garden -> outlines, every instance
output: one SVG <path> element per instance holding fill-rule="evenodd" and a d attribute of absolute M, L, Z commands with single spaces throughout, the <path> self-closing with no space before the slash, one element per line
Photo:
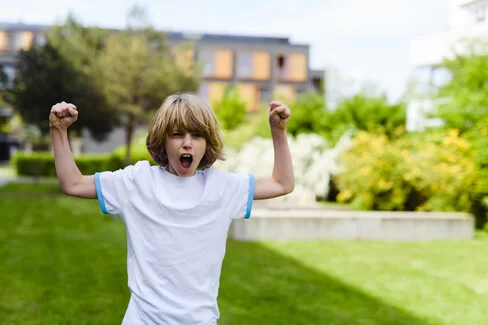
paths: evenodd
<path fill-rule="evenodd" d="M 475 218 L 476 237 L 469 241 L 389 242 L 377 241 L 275 241 L 241 242 L 229 239 L 222 272 L 219 301 L 222 317 L 218 324 L 411 324 L 418 325 L 487 324 L 488 286 L 486 272 L 488 265 L 487 211 L 488 205 L 488 55 L 469 54 L 444 62 L 452 77 L 447 84 L 429 91 L 430 100 L 441 101 L 433 115 L 445 121 L 442 126 L 418 132 L 406 132 L 406 106 L 417 95 L 411 94 L 393 103 L 382 92 L 365 90 L 343 98 L 335 108 L 326 107 L 326 98 L 320 93 L 306 92 L 287 102 L 293 111 L 288 130 L 296 177 L 295 192 L 280 199 L 286 204 L 330 206 L 369 211 L 468 212 Z M 84 111 L 70 135 L 71 139 L 80 138 L 83 128 L 101 140 L 117 126 L 126 130 L 126 144 L 104 154 L 76 154 L 74 158 L 82 174 L 119 169 L 143 159 L 151 160 L 145 148 L 145 134 L 136 133 L 137 126 L 147 122 L 162 96 L 175 92 L 196 90 L 200 81 L 194 68 L 178 62 L 168 52 L 163 40 L 149 28 L 142 33 L 109 36 L 110 51 L 98 46 L 107 36 L 98 30 L 85 31 L 72 21 L 52 31 L 45 46 L 23 52 L 20 58 L 19 73 L 13 90 L 2 94 L 2 99 L 17 109 L 16 120 L 0 126 L 29 143 L 29 150 L 18 150 L 12 158 L 11 165 L 0 167 L 0 179 L 12 179 L 0 187 L 0 281 L 0 324 L 119 324 L 128 302 L 125 229 L 118 217 L 102 215 L 96 200 L 73 199 L 61 193 L 55 178 L 54 158 L 50 150 L 46 108 L 61 97 L 93 109 Z M 212 103 L 224 134 L 227 159 L 216 167 L 233 172 L 268 174 L 274 161 L 265 104 L 255 112 L 246 112 L 246 101 L 231 87 L 218 102 Z M 156 54 L 143 51 L 139 45 L 147 39 L 163 43 Z M 109 62 L 127 62 L 122 71 Z M 58 94 L 41 87 L 54 84 Z M 99 81 L 89 79 L 96 71 Z M 129 93 L 138 79 L 136 92 Z M 164 79 L 157 72 L 165 71 Z M 57 81 L 52 76 L 64 76 Z"/>

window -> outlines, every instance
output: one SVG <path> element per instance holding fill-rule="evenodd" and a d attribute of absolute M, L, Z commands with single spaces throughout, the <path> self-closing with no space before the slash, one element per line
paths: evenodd
<path fill-rule="evenodd" d="M 232 77 L 233 71 L 232 72 L 233 64 L 233 55 L 232 51 L 228 50 L 218 50 L 204 49 L 199 52 L 199 60 L 202 65 L 203 63 L 203 75 L 206 77 L 215 77 L 224 79 L 228 79 Z"/>
<path fill-rule="evenodd" d="M 289 69 L 287 57 L 283 55 L 278 55 L 276 58 L 276 65 L 278 78 L 284 80 L 282 79 L 287 79 L 289 73 Z"/>
<path fill-rule="evenodd" d="M 261 87 L 259 90 L 259 100 L 261 101 L 265 101 L 267 102 L 271 100 L 271 94 L 269 88 L 265 87 Z"/>
<path fill-rule="evenodd" d="M 486 21 L 486 17 L 488 6 L 486 5 L 479 4 L 477 5 L 472 7 L 468 9 L 471 17 L 475 23 L 481 23 Z"/>
<path fill-rule="evenodd" d="M 215 72 L 215 55 L 214 51 L 208 50 L 203 50 L 198 54 L 200 63 L 203 65 L 203 75 L 206 76 L 213 76 Z"/>
<path fill-rule="evenodd" d="M 8 33 L 5 31 L 0 31 L 0 51 L 7 51 L 8 49 Z"/>
<path fill-rule="evenodd" d="M 476 22 L 481 22 L 485 21 L 486 17 L 486 8 L 480 8 L 474 11 L 474 18 Z"/>
<path fill-rule="evenodd" d="M 42 46 L 46 44 L 46 39 L 45 35 L 41 32 L 39 33 L 37 33 L 35 37 L 35 42 L 37 46 Z"/>
<path fill-rule="evenodd" d="M 216 53 L 215 57 L 216 65 L 215 76 L 219 78 L 226 79 L 230 79 L 233 75 L 233 52 L 230 50 L 217 50 Z"/>
<path fill-rule="evenodd" d="M 303 82 L 307 81 L 308 72 L 307 59 L 306 55 L 297 53 L 296 54 L 278 55 L 276 58 L 276 62 L 277 76 L 279 80 L 299 82 Z"/>
<path fill-rule="evenodd" d="M 26 31 L 21 33 L 21 49 L 26 50 L 30 49 L 33 43 L 34 35 L 34 33 L 29 31 Z"/>
<path fill-rule="evenodd" d="M 275 96 L 280 99 L 287 101 L 294 101 L 296 97 L 296 88 L 292 86 L 288 85 L 277 85 L 274 90 L 274 96 Z"/>
<path fill-rule="evenodd" d="M 5 78 L 6 76 L 6 80 L 0 80 L 0 83 L 4 83 L 7 87 L 12 87 L 15 76 L 15 67 L 11 65 L 5 65 L 2 67 L 0 67 L 4 75 Z"/>
<path fill-rule="evenodd" d="M 270 79 L 270 54 L 266 52 L 243 52 L 237 54 L 237 77 L 243 79 L 266 80 Z"/>
<path fill-rule="evenodd" d="M 441 86 L 445 85 L 451 81 L 451 74 L 449 70 L 445 68 L 441 67 L 437 67 L 432 70 L 431 81 L 432 84 L 437 87 L 441 87 Z"/>
<path fill-rule="evenodd" d="M 253 73 L 253 65 L 252 54 L 250 53 L 239 53 L 237 56 L 237 76 L 240 78 L 251 78 Z"/>
<path fill-rule="evenodd" d="M 206 101 L 208 101 L 208 97 L 209 87 L 207 82 L 202 82 L 200 86 L 200 88 L 198 93 L 201 98 Z"/>

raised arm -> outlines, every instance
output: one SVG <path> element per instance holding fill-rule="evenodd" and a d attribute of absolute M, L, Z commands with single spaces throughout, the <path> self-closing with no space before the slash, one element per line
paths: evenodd
<path fill-rule="evenodd" d="M 274 164 L 272 176 L 257 179 L 255 183 L 254 198 L 256 200 L 273 198 L 291 193 L 294 188 L 294 175 L 293 166 L 287 139 L 286 126 L 290 117 L 290 109 L 285 105 L 280 102 L 273 101 L 270 105 L 270 113 L 269 118 L 274 150 Z"/>
<path fill-rule="evenodd" d="M 72 196 L 84 198 L 97 198 L 94 176 L 83 176 L 74 162 L 69 144 L 67 133 L 67 128 L 77 120 L 78 114 L 76 107 L 72 104 L 63 102 L 57 104 L 52 107 L 49 118 L 50 126 L 50 130 L 55 161 L 56 173 L 62 189 L 65 194 Z"/>

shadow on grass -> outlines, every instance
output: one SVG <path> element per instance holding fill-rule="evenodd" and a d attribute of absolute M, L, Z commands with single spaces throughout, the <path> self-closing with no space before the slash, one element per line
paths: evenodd
<path fill-rule="evenodd" d="M 421 319 L 401 309 L 369 295 L 334 278 L 306 267 L 297 261 L 282 255 L 258 243 L 229 241 L 222 272 L 222 279 L 219 298 L 219 304 L 221 311 L 221 320 L 218 325 L 258 324 L 263 325 L 295 324 L 346 325 L 372 324 L 379 325 L 430 325 L 436 323 Z"/>
<path fill-rule="evenodd" d="M 124 227 L 122 223 L 103 216 L 96 201 L 73 199 L 65 197 L 45 197 L 46 193 L 59 191 L 56 184 L 45 187 L 43 195 L 35 199 L 14 196 L 0 201 L 0 261 L 0 324 L 50 325 L 65 324 L 120 324 L 128 299 L 125 259 L 126 248 Z M 301 325 L 434 325 L 431 321 L 422 320 L 406 311 L 371 296 L 337 279 L 304 266 L 294 259 L 282 255 L 261 244 L 229 241 L 222 272 L 219 302 L 222 317 L 218 325 L 275 325 L 286 324 Z M 14 184 L 2 190 L 22 194 L 31 193 L 35 195 L 41 192 L 41 188 Z"/>

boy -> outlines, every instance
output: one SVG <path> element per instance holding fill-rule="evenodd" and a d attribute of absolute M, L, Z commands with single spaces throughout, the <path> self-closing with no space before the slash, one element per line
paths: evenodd
<path fill-rule="evenodd" d="M 286 126 L 290 116 L 290 109 L 280 102 L 271 102 L 269 118 L 275 153 L 275 161 L 272 176 L 255 180 L 253 175 L 245 175 L 222 172 L 211 166 L 218 159 L 223 159 L 223 142 L 216 117 L 211 107 L 197 96 L 190 94 L 170 95 L 158 110 L 149 126 L 147 141 L 147 149 L 158 166 L 151 166 L 147 160 L 114 172 L 103 172 L 88 176 L 82 175 L 74 162 L 68 143 L 67 128 L 78 119 L 78 110 L 73 104 L 62 102 L 51 107 L 50 124 L 56 171 L 63 192 L 74 197 L 98 199 L 102 212 L 119 215 L 126 226 L 128 243 L 127 256 L 128 285 L 131 296 L 123 321 L 123 325 L 198 325 L 216 324 L 219 317 L 217 302 L 220 275 L 228 230 L 232 220 L 238 218 L 249 218 L 253 200 L 272 198 L 290 193 L 294 187 L 294 175 L 286 134 Z"/>

